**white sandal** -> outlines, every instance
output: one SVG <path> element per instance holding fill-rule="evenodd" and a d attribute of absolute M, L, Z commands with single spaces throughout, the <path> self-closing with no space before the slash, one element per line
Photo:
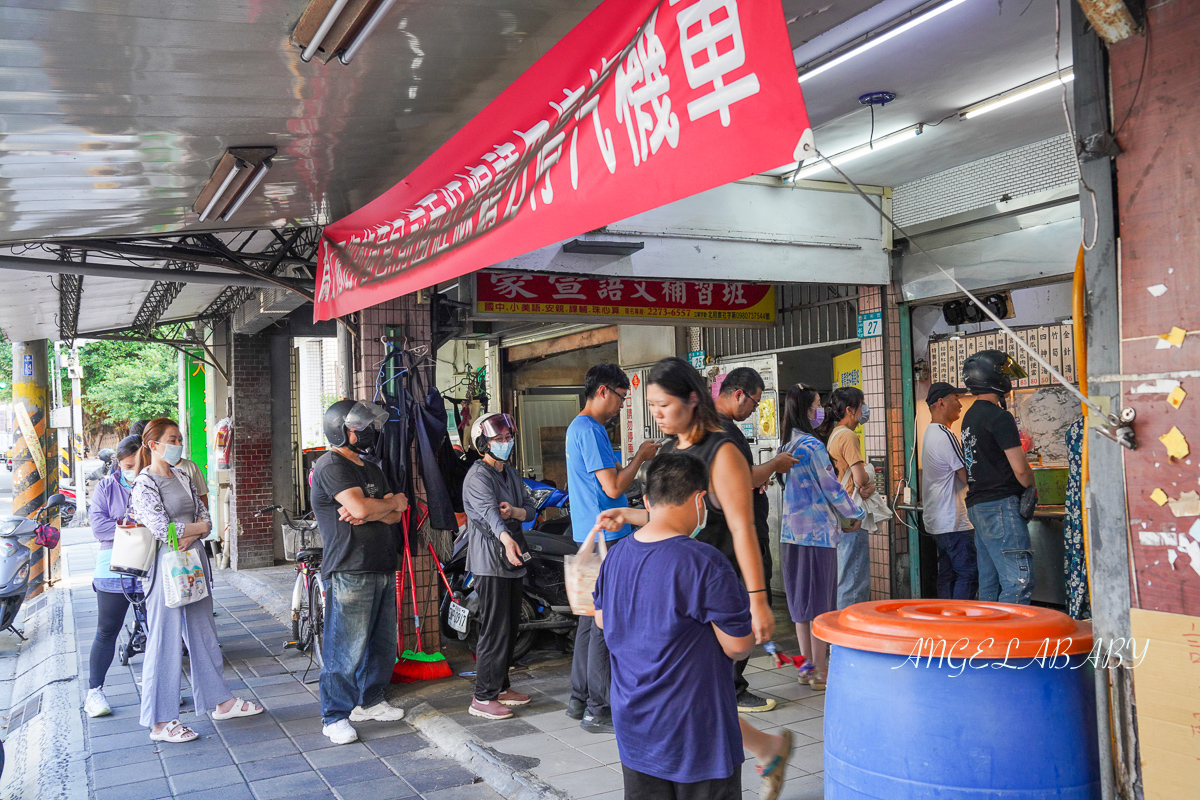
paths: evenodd
<path fill-rule="evenodd" d="M 257 715 L 263 713 L 264 709 L 263 707 L 254 703 L 235 697 L 233 706 L 226 712 L 221 712 L 215 708 L 211 715 L 214 720 L 226 720 L 241 717 L 247 717 Z"/>
<path fill-rule="evenodd" d="M 177 719 L 168 722 L 160 732 L 156 733 L 151 728 L 150 739 L 157 742 L 180 743 L 189 742 L 199 738 L 198 733 L 183 725 Z"/>

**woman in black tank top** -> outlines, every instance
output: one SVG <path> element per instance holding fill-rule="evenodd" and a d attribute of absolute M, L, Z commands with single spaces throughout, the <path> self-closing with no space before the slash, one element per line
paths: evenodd
<path fill-rule="evenodd" d="M 656 363 L 647 379 L 647 400 L 650 411 L 662 433 L 672 437 L 660 449 L 659 453 L 680 452 L 690 454 L 702 460 L 709 469 L 709 490 L 706 495 L 707 523 L 697 538 L 721 550 L 740 574 L 749 593 L 753 630 L 758 644 L 769 641 L 774 631 L 774 617 L 767 600 L 762 557 L 757 538 L 753 513 L 753 490 L 749 466 L 741 453 L 722 431 L 711 394 L 698 372 L 681 358 L 669 358 Z M 783 736 L 762 733 L 739 717 L 744 746 L 757 757 L 768 789 L 762 797 L 776 798 L 782 786 L 782 776 L 792 745 L 790 733 Z M 645 525 L 649 517 L 644 509 L 614 509 L 603 513 L 597 522 L 602 525 Z"/>

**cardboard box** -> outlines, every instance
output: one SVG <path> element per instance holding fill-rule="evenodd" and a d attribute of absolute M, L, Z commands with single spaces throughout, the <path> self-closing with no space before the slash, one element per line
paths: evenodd
<path fill-rule="evenodd" d="M 1145 800 L 1195 797 L 1200 783 L 1200 618 L 1134 608 L 1130 610 L 1131 631 L 1137 653 L 1145 652 L 1145 658 L 1132 670 L 1138 719 L 1138 734 Z"/>

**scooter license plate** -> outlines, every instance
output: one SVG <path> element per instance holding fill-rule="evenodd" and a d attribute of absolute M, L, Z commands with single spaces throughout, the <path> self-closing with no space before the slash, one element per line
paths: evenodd
<path fill-rule="evenodd" d="M 466 633 L 468 628 L 468 617 L 469 613 L 466 607 L 452 600 L 451 600 L 448 611 L 448 623 L 451 628 L 461 633 Z"/>

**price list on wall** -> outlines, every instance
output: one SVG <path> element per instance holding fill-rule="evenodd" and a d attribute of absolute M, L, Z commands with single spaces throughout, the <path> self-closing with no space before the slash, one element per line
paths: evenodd
<path fill-rule="evenodd" d="M 976 352 L 989 349 L 1000 350 L 1011 355 L 1029 376 L 1014 383 L 1015 388 L 1027 388 L 1055 384 L 1052 375 L 1004 332 L 992 331 L 930 340 L 930 359 L 931 381 L 960 385 L 962 378 L 962 363 Z M 1013 333 L 1071 382 L 1076 382 L 1073 331 L 1069 323 L 1016 329 Z"/>

